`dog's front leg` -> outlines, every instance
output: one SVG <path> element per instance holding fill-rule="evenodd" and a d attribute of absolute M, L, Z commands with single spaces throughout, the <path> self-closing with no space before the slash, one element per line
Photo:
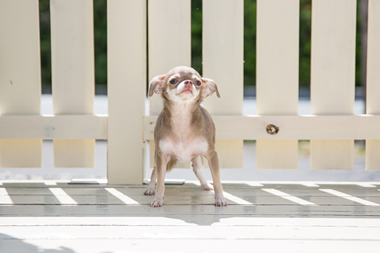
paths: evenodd
<path fill-rule="evenodd" d="M 209 166 L 212 174 L 214 190 L 215 194 L 215 205 L 218 206 L 226 206 L 228 205 L 223 195 L 223 189 L 220 178 L 220 174 L 219 161 L 218 156 L 216 151 L 210 151 L 206 158 L 208 159 Z"/>
<path fill-rule="evenodd" d="M 169 157 L 157 152 L 155 157 L 156 167 L 157 182 L 156 193 L 155 199 L 153 201 L 150 206 L 153 207 L 159 207 L 163 205 L 165 186 L 164 182 L 165 178 L 166 168 Z"/>

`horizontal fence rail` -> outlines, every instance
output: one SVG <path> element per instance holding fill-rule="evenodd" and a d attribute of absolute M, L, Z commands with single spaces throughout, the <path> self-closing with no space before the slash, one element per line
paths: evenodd
<path fill-rule="evenodd" d="M 365 115 L 348 116 L 344 115 L 330 115 L 318 116 L 314 115 L 292 116 L 262 116 L 258 115 L 246 116 L 231 116 L 215 115 L 213 118 L 217 130 L 216 135 L 216 140 L 234 140 L 238 139 L 247 140 L 286 140 L 290 139 L 301 140 L 347 140 L 351 139 L 360 140 L 380 140 L 380 134 L 379 128 L 380 124 L 380 115 Z M 89 139 L 108 140 L 108 116 L 86 115 L 61 115 L 57 116 L 21 115 L 16 116 L 0 116 L 0 139 L 41 139 L 45 140 L 64 139 Z M 153 133 L 157 116 L 145 116 L 143 119 L 143 140 L 154 140 Z M 278 132 L 274 134 L 268 133 L 267 128 L 270 124 L 278 127 Z"/>
<path fill-rule="evenodd" d="M 215 115 L 213 119 L 217 130 L 216 135 L 216 139 L 221 140 L 233 140 L 237 139 L 250 140 L 287 140 L 291 139 L 302 140 L 350 140 L 355 139 L 359 140 L 368 139 L 380 139 L 380 133 L 379 129 L 380 123 L 380 115 L 376 115 L 334 116 L 317 116 L 313 115 L 297 116 L 225 116 Z M 157 117 L 151 116 L 144 118 L 144 139 L 150 140 L 153 139 L 153 133 L 155 122 Z M 278 126 L 279 130 L 277 134 L 270 134 L 266 131 L 268 125 Z"/>
<path fill-rule="evenodd" d="M 108 123 L 108 116 L 82 115 L 59 115 L 53 116 L 31 115 L 8 115 L 4 116 L 0 116 L 0 139 L 32 139 L 55 140 L 64 139 L 68 140 L 73 139 L 91 139 L 106 140 L 108 131 L 107 129 Z"/>

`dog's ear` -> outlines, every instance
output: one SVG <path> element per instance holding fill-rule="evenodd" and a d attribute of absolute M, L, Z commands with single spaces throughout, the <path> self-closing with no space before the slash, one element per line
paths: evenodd
<path fill-rule="evenodd" d="M 217 97 L 220 98 L 220 94 L 219 94 L 217 86 L 215 82 L 211 79 L 206 78 L 202 78 L 202 97 L 205 98 L 211 95 L 215 92 L 216 92 Z"/>
<path fill-rule="evenodd" d="M 151 97 L 153 94 L 153 92 L 157 94 L 161 94 L 162 92 L 163 87 L 165 78 L 165 75 L 160 75 L 155 77 L 150 81 L 149 88 L 148 96 Z"/>

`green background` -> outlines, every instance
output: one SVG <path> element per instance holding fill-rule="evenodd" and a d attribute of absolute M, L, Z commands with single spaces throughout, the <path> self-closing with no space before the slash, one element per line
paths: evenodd
<path fill-rule="evenodd" d="M 94 0 L 94 30 L 95 52 L 95 83 L 107 85 L 107 0 Z M 244 20 L 245 24 L 244 29 L 244 85 L 249 86 L 255 85 L 256 65 L 256 0 L 244 0 Z M 311 42 L 310 38 L 311 32 L 311 0 L 300 0 L 300 17 L 299 72 L 299 85 L 305 87 L 310 86 L 310 54 Z M 40 4 L 41 47 L 42 83 L 45 88 L 51 85 L 51 65 L 50 42 L 50 23 L 49 0 L 39 0 Z M 191 0 L 192 46 L 192 67 L 201 72 L 202 52 L 202 0 Z M 360 61 L 360 35 L 358 30 L 356 44 L 357 44 L 356 57 L 356 86 L 360 86 L 360 76 L 361 72 Z"/>

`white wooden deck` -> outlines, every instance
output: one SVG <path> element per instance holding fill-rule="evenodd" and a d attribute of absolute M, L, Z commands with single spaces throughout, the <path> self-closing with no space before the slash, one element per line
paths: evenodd
<path fill-rule="evenodd" d="M 47 181 L 28 183 L 4 182 L 0 183 L 0 252 L 248 252 L 359 252 L 379 252 L 380 244 L 380 183 L 354 184 L 325 184 L 313 183 L 283 184 L 259 182 L 223 183 L 230 206 L 223 208 L 213 206 L 213 193 L 201 189 L 194 183 L 166 187 L 165 202 L 163 208 L 152 208 L 148 205 L 154 197 L 142 195 L 146 186 L 79 185 Z"/>

